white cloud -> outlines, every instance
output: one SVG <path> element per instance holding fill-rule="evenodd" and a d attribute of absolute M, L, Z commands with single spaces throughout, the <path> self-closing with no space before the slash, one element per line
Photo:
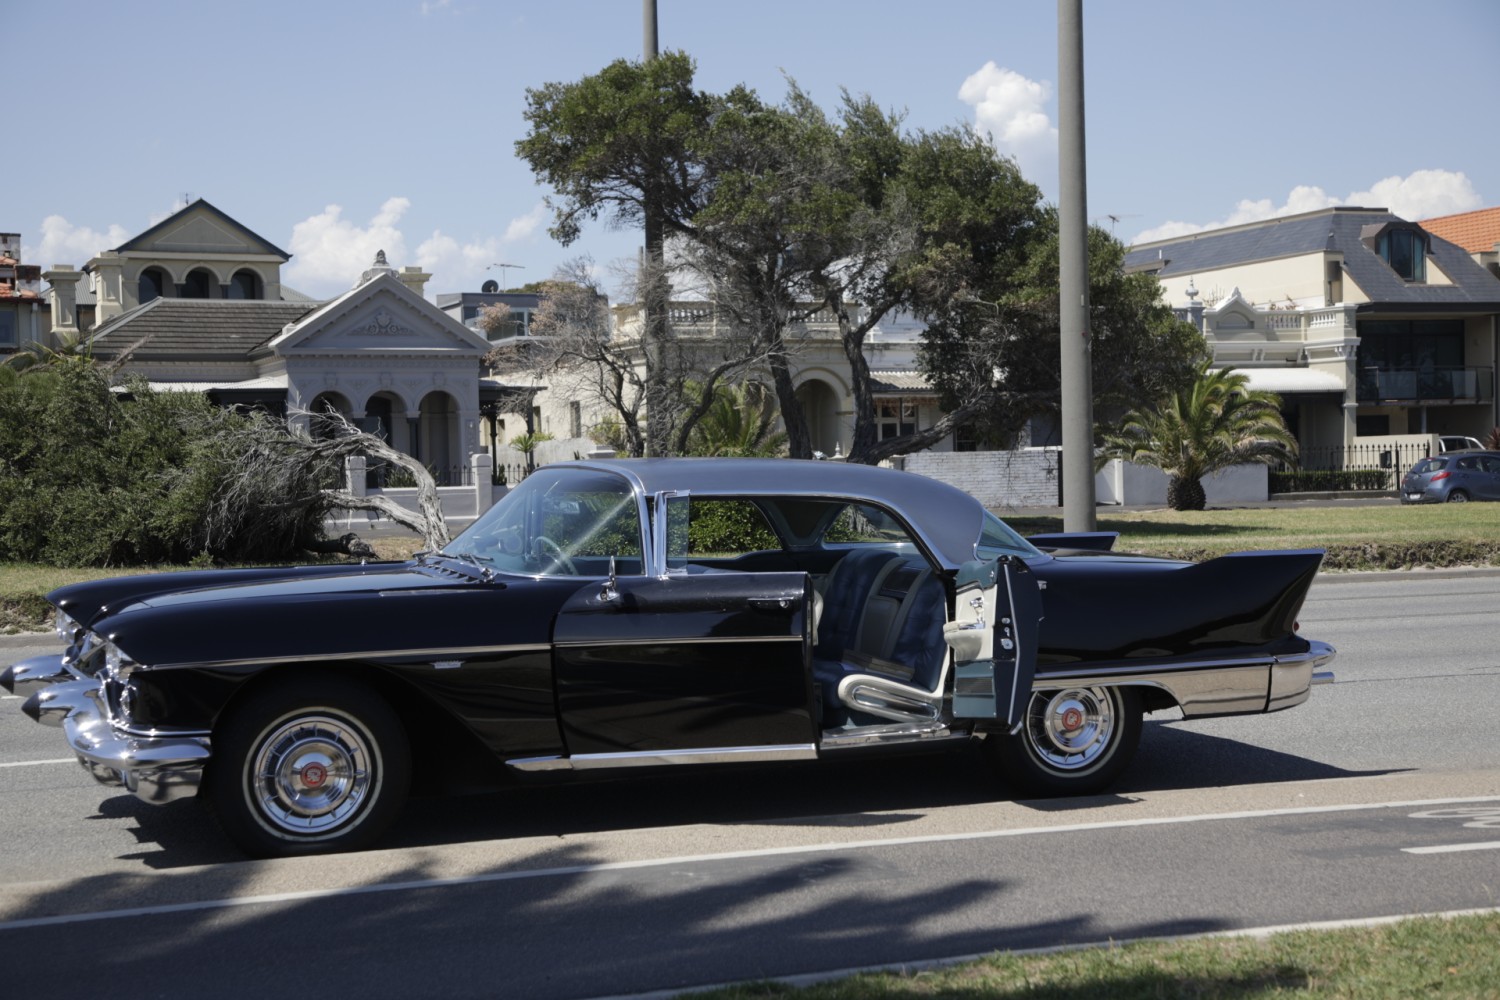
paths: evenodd
<path fill-rule="evenodd" d="M 958 93 L 960 99 L 974 108 L 976 132 L 987 135 L 998 151 L 1014 158 L 1025 176 L 1034 183 L 1048 185 L 1055 179 L 1058 133 L 1045 108 L 1052 95 L 1050 84 L 1033 80 L 988 60 L 983 67 L 965 79 Z"/>
<path fill-rule="evenodd" d="M 420 10 L 423 15 L 427 16 L 439 10 L 450 8 L 452 0 L 425 0 L 420 5 Z"/>
<path fill-rule="evenodd" d="M 342 206 L 330 204 L 322 212 L 294 225 L 289 249 L 294 257 L 284 273 L 284 282 L 300 291 L 315 295 L 331 294 L 349 288 L 374 259 L 377 252 L 383 249 L 393 265 L 399 267 L 406 254 L 404 237 L 397 224 L 411 204 L 405 197 L 393 197 L 386 200 L 367 226 L 362 227 L 342 218 Z"/>
<path fill-rule="evenodd" d="M 1137 244 L 1173 238 L 1198 232 L 1271 219 L 1334 206 L 1382 207 L 1405 219 L 1416 220 L 1476 209 L 1484 205 L 1465 173 L 1430 169 L 1416 171 L 1404 178 L 1392 176 L 1379 180 L 1367 190 L 1353 192 L 1343 199 L 1331 197 L 1321 187 L 1300 185 L 1293 189 L 1284 203 L 1278 206 L 1269 199 L 1241 200 L 1225 219 L 1204 224 L 1170 221 L 1137 234 L 1131 242 Z"/>
<path fill-rule="evenodd" d="M 120 245 L 131 237 L 122 226 L 112 225 L 103 233 L 84 226 L 75 226 L 59 215 L 49 215 L 43 221 L 41 227 L 41 242 L 23 249 L 23 260 L 48 268 L 58 264 L 81 267 L 100 252 Z"/>
<path fill-rule="evenodd" d="M 538 203 L 531 211 L 510 221 L 503 237 L 504 242 L 511 243 L 527 239 L 535 233 L 545 219 L 547 212 L 545 203 Z"/>

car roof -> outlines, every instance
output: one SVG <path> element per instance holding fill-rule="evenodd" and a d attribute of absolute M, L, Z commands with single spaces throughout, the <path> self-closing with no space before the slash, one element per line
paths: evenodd
<path fill-rule="evenodd" d="M 946 568 L 952 570 L 975 558 L 975 546 L 983 527 L 984 507 L 975 497 L 939 480 L 898 470 L 833 461 L 741 458 L 649 458 L 641 459 L 602 459 L 552 464 L 547 468 L 576 467 L 609 469 L 633 479 L 645 494 L 674 491 L 743 496 L 792 496 L 867 499 L 900 515 Z"/>

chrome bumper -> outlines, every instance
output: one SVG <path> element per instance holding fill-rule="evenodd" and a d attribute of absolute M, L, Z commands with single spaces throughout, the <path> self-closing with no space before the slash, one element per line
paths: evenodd
<path fill-rule="evenodd" d="M 1077 687 L 1125 685 L 1161 688 L 1178 704 L 1185 718 L 1264 713 L 1287 709 L 1307 701 L 1313 685 L 1333 683 L 1334 673 L 1322 669 L 1336 657 L 1334 646 L 1311 640 L 1308 652 L 1291 656 L 1238 660 L 1215 660 L 1173 664 L 1170 668 L 1117 666 L 1101 669 L 1082 668 L 1037 674 L 1033 683 L 1034 690 L 1051 690 L 1062 686 Z"/>
<path fill-rule="evenodd" d="M 109 723 L 97 679 L 78 676 L 63 666 L 61 656 L 33 658 L 7 670 L 0 681 L 17 693 L 32 691 L 22 710 L 38 723 L 60 727 L 84 769 L 103 785 L 122 786 L 146 802 L 161 804 L 196 795 L 204 770 L 211 754 L 208 738 L 167 735 L 141 736 L 122 732 Z M 58 678 L 48 683 L 40 677 Z"/>

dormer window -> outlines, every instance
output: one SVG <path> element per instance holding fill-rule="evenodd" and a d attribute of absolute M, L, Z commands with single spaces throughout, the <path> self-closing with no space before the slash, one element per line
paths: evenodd
<path fill-rule="evenodd" d="M 1425 282 L 1425 259 L 1426 241 L 1421 233 L 1408 229 L 1388 229 L 1380 235 L 1377 245 L 1377 252 L 1393 270 L 1405 280 L 1415 282 Z"/>

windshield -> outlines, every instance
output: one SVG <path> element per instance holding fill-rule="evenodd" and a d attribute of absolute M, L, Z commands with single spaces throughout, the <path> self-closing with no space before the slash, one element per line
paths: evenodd
<path fill-rule="evenodd" d="M 442 550 L 442 554 L 473 562 L 495 571 L 544 576 L 606 576 L 613 556 L 617 573 L 626 575 L 643 573 L 641 521 L 636 496 L 626 479 L 616 474 L 586 469 L 541 470 L 531 475 Z"/>
<path fill-rule="evenodd" d="M 986 510 L 983 518 L 980 537 L 977 543 L 976 552 L 980 559 L 993 559 L 1005 554 L 1027 558 L 1042 555 L 1037 549 L 1014 531 L 999 518 Z"/>

